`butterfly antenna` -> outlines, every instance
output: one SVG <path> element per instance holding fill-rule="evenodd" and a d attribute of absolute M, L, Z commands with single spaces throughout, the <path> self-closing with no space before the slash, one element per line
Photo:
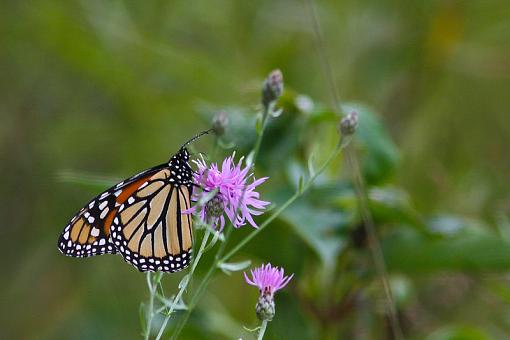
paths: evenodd
<path fill-rule="evenodd" d="M 206 134 L 208 134 L 213 131 L 213 128 L 206 130 L 199 133 L 186 142 L 181 146 L 181 149 L 185 147 L 192 142 Z"/>

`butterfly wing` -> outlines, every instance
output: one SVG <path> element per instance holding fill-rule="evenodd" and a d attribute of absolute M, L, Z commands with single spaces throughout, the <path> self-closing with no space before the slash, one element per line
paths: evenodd
<path fill-rule="evenodd" d="M 113 254 L 118 253 L 111 240 L 110 236 L 111 224 L 119 208 L 138 188 L 141 185 L 156 172 L 167 165 L 163 164 L 137 174 L 123 181 L 103 192 L 92 200 L 75 215 L 64 229 L 59 238 L 58 243 L 59 250 L 65 255 L 75 257 L 86 257 L 96 255 L 100 255 L 108 253 Z"/>
<path fill-rule="evenodd" d="M 181 179 L 192 175 L 187 173 L 190 169 L 177 165 L 176 171 L 171 167 L 163 169 L 154 174 L 146 181 L 120 206 L 111 226 L 112 241 L 125 260 L 141 271 L 155 271 L 174 272 L 184 269 L 191 262 L 192 242 L 192 217 L 188 214 L 182 214 L 183 211 L 190 208 L 190 200 L 191 184 Z"/>

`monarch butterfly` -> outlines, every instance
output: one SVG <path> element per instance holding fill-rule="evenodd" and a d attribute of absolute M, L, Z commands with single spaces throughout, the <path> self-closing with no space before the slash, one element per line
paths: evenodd
<path fill-rule="evenodd" d="M 61 234 L 58 241 L 58 248 L 65 256 L 80 257 L 120 253 L 126 262 L 131 264 L 141 271 L 152 271 L 175 272 L 186 268 L 191 261 L 193 236 L 191 215 L 181 213 L 190 208 L 193 183 L 192 175 L 193 171 L 188 163 L 190 156 L 186 146 L 211 130 L 200 133 L 184 144 L 168 162 L 143 171 L 119 183 L 100 194 L 83 207 L 70 221 Z"/>

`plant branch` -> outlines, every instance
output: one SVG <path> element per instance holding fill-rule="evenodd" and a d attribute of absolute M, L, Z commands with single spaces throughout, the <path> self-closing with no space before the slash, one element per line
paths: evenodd
<path fill-rule="evenodd" d="M 163 322 L 157 335 L 156 340 L 160 339 L 174 310 L 176 306 L 182 298 L 182 296 L 187 288 L 191 280 L 193 274 L 203 253 L 208 240 L 211 233 L 209 228 L 206 228 L 204 236 L 202 240 L 201 245 L 197 254 L 194 260 L 190 271 L 187 275 L 184 284 L 180 288 L 178 294 L 174 298 L 171 305 L 169 310 Z"/>

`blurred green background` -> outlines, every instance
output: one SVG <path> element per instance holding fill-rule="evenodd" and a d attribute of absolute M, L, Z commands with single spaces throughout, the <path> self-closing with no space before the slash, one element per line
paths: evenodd
<path fill-rule="evenodd" d="M 225 142 L 236 142 L 241 155 L 252 132 L 263 79 L 272 69 L 281 68 L 287 89 L 281 103 L 286 112 L 271 123 L 256 175 L 273 177 L 261 188 L 264 196 L 278 203 L 290 195 L 310 153 L 322 161 L 334 146 L 336 117 L 330 110 L 329 87 L 318 55 L 309 6 L 304 1 L 5 1 L 0 4 L 0 153 L 1 157 L 0 254 L 4 268 L 0 280 L 0 335 L 1 339 L 138 339 L 140 332 L 138 307 L 147 297 L 145 277 L 115 255 L 80 260 L 63 257 L 56 248 L 57 237 L 75 211 L 107 186 L 78 184 L 61 178 L 78 172 L 117 180 L 167 160 L 188 137 L 209 126 L 211 114 L 226 109 L 233 124 Z M 362 103 L 360 132 L 353 146 L 361 158 L 370 190 L 371 206 L 384 249 L 404 333 L 408 338 L 451 339 L 509 338 L 510 332 L 510 190 L 508 146 L 510 142 L 510 2 L 491 0 L 455 1 L 327 1 L 315 3 L 324 33 L 324 43 L 343 102 Z M 383 297 L 363 235 L 349 180 L 349 172 L 340 158 L 316 187 L 239 254 L 238 260 L 269 261 L 297 274 L 289 288 L 277 296 L 277 316 L 268 328 L 267 339 L 391 338 Z M 217 276 L 189 323 L 182 338 L 195 339 L 254 337 L 241 326 L 255 327 L 256 290 L 244 284 L 241 273 Z M 211 154 L 213 137 L 205 137 L 196 144 L 198 150 Z M 169 296 L 182 274 L 164 278 Z M 252 230 L 248 227 L 234 233 L 238 240 Z"/>

